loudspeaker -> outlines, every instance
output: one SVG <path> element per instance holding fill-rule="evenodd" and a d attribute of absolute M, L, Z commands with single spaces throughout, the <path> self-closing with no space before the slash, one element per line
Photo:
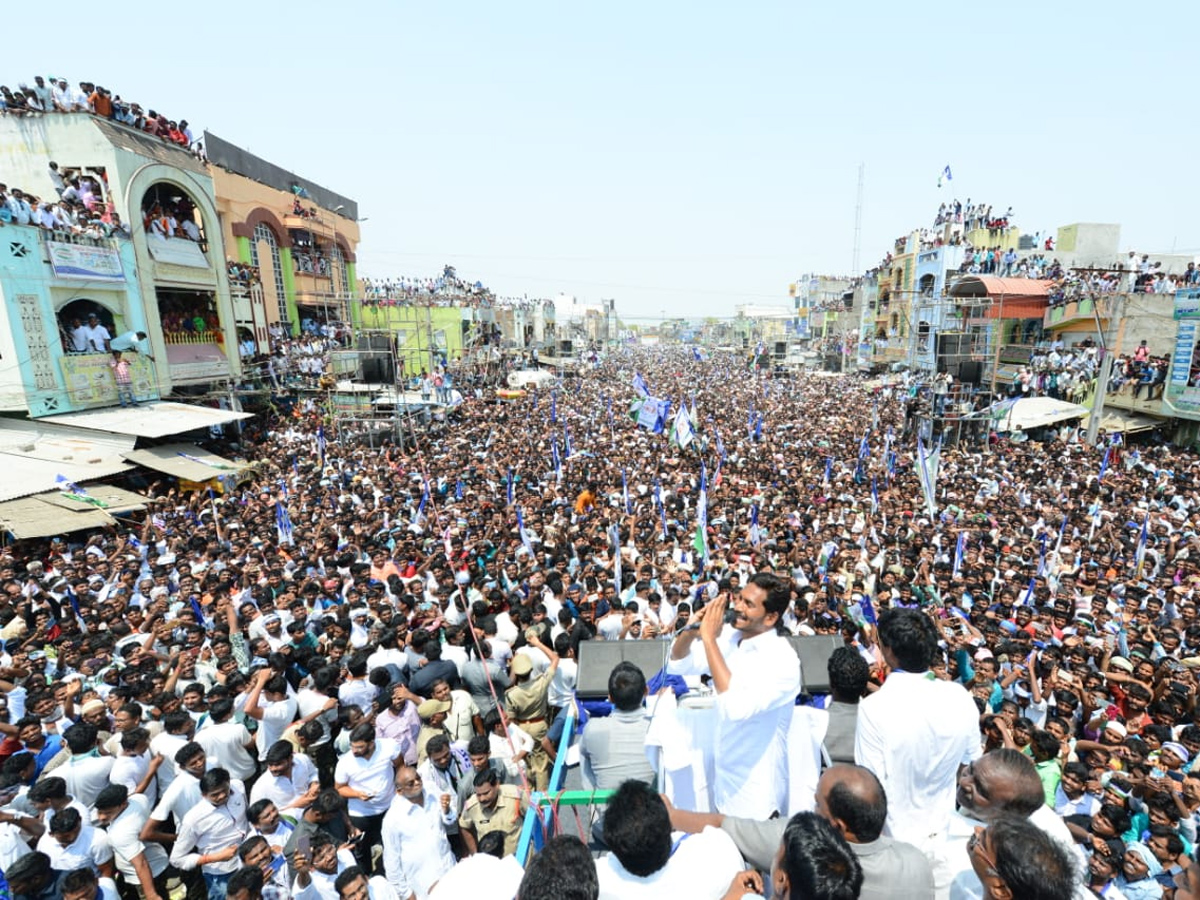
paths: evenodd
<path fill-rule="evenodd" d="M 392 346 L 392 336 L 384 334 L 367 334 L 358 336 L 356 348 L 361 351 L 378 351 L 390 353 Z"/>
<path fill-rule="evenodd" d="M 360 357 L 363 380 L 368 383 L 380 383 L 389 384 L 395 381 L 391 357 L 383 354 L 368 355 L 364 352 Z"/>
<path fill-rule="evenodd" d="M 980 361 L 974 360 L 964 360 L 959 365 L 958 374 L 958 378 L 961 382 L 978 386 L 981 382 L 982 376 L 982 365 Z"/>
<path fill-rule="evenodd" d="M 796 653 L 800 662 L 802 679 L 802 690 L 808 693 L 829 693 L 828 661 L 834 651 L 845 644 L 841 635 L 818 635 L 816 636 L 790 636 L 786 639 Z"/>
<path fill-rule="evenodd" d="M 607 697 L 609 677 L 614 667 L 621 661 L 628 661 L 638 666 L 648 680 L 664 667 L 668 659 L 673 641 L 661 640 L 624 640 L 606 641 L 593 639 L 579 643 L 576 690 L 580 699 L 602 699 Z"/>

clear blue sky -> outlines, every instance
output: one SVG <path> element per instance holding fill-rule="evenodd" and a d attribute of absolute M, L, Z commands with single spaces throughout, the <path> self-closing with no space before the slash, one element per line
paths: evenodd
<path fill-rule="evenodd" d="M 1163 252 L 1200 248 L 1194 73 L 1176 36 L 1195 35 L 1200 17 L 1195 3 L 1055 4 L 1016 2 L 987 7 L 860 3 L 293 3 L 122 4 L 118 12 L 75 0 L 56 0 L 53 18 L 30 20 L 28 39 L 7 41 L 0 83 L 15 84 L 42 72 L 89 80 L 212 132 L 358 201 L 364 218 L 360 275 L 429 275 L 448 262 L 506 295 L 614 297 L 623 316 L 729 315 L 738 301 L 787 303 L 787 283 L 803 272 L 845 273 L 850 269 L 858 163 L 867 165 L 860 269 L 875 264 L 898 234 L 927 223 L 950 190 L 935 188 L 938 172 L 950 163 L 955 194 L 1014 209 L 1018 226 L 1032 233 L 1072 222 L 1120 222 L 1122 248 Z"/>

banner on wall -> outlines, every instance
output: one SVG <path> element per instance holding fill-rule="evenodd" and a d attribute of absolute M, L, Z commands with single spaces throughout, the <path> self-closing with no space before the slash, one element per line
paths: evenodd
<path fill-rule="evenodd" d="M 116 385 L 110 364 L 111 354 L 89 354 L 65 355 L 59 360 L 70 403 L 75 406 L 98 406 L 118 404 Z M 153 369 L 149 360 L 137 354 L 130 354 L 125 357 L 129 362 L 132 381 L 132 392 L 135 400 L 140 401 L 158 398 Z"/>
<path fill-rule="evenodd" d="M 1200 412 L 1200 349 L 1197 345 L 1197 337 L 1200 330 L 1200 290 L 1182 290 L 1177 292 L 1174 302 L 1174 318 L 1176 322 L 1176 333 L 1174 350 L 1172 356 L 1170 374 L 1165 393 L 1168 400 L 1175 408 L 1190 412 Z"/>
<path fill-rule="evenodd" d="M 123 282 L 125 278 L 119 253 L 114 249 L 103 247 L 72 244 L 48 240 L 49 257 L 55 276 L 63 278 Z"/>

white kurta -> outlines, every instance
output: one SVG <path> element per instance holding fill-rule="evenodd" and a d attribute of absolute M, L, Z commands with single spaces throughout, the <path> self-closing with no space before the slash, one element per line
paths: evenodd
<path fill-rule="evenodd" d="M 396 797 L 382 822 L 383 866 L 388 881 L 402 899 L 414 894 L 420 900 L 425 900 L 431 887 L 456 864 L 445 833 L 445 826 L 454 823 L 456 808 L 452 803 L 448 814 L 442 814 L 439 795 L 426 793 L 423 807 L 401 797 Z"/>
<path fill-rule="evenodd" d="M 772 631 L 743 641 L 739 632 L 728 624 L 717 641 L 731 674 L 729 688 L 716 696 L 715 767 L 713 793 L 715 809 L 726 815 L 762 819 L 788 810 L 786 742 L 795 700 L 801 688 L 799 658 L 785 639 Z M 709 672 L 703 643 L 696 639 L 687 658 L 669 661 L 667 669 L 671 675 L 696 675 Z"/>
<path fill-rule="evenodd" d="M 930 674 L 893 671 L 880 689 L 860 703 L 855 746 L 855 761 L 874 772 L 884 786 L 888 801 L 887 834 L 925 850 L 943 834 L 954 810 L 958 767 L 972 762 L 982 755 L 977 709 L 969 692 L 961 684 L 937 679 Z"/>

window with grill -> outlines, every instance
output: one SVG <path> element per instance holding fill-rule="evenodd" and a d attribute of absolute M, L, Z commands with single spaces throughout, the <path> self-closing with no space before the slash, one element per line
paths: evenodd
<path fill-rule="evenodd" d="M 274 277 L 275 293 L 279 322 L 288 322 L 286 295 L 282 265 L 277 240 L 272 230 L 264 223 L 260 223 L 255 226 L 253 240 L 251 244 L 251 264 L 262 269 L 259 256 L 258 247 L 259 242 L 265 242 L 269 249 Z"/>

